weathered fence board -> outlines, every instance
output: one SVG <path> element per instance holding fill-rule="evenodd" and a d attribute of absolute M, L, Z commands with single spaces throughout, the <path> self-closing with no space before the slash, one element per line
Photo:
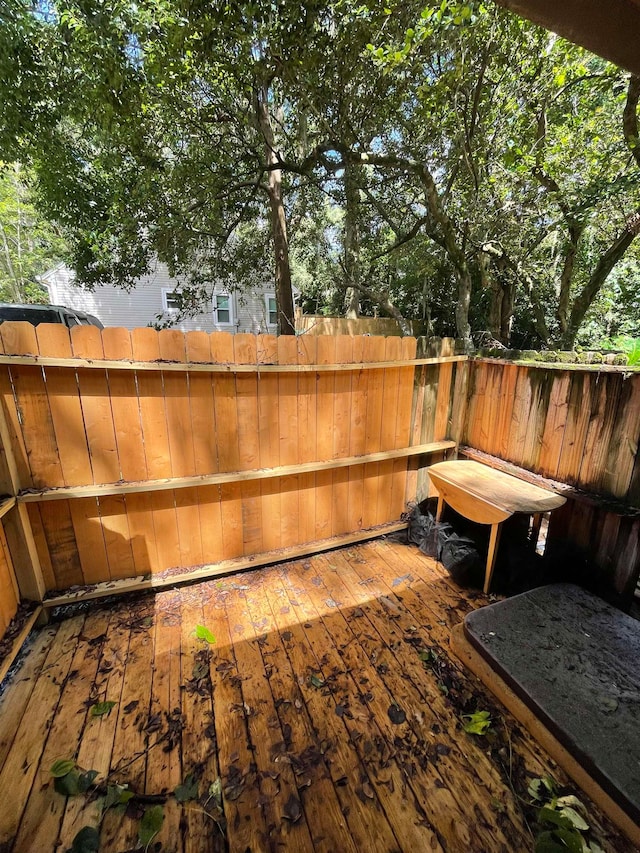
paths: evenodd
<path fill-rule="evenodd" d="M 562 539 L 574 545 L 591 558 L 620 594 L 629 595 L 635 586 L 640 570 L 637 539 L 639 526 L 631 511 L 622 518 L 608 506 L 597 507 L 597 497 L 616 499 L 627 507 L 640 509 L 640 374 L 611 371 L 549 369 L 545 366 L 519 366 L 479 359 L 469 363 L 470 382 L 467 419 L 463 434 L 463 443 L 546 477 L 569 484 L 596 498 L 595 502 L 585 503 L 571 499 L 552 518 L 548 541 Z"/>

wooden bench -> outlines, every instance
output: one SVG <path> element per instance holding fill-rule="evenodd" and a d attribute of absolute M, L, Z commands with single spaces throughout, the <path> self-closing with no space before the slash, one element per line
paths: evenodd
<path fill-rule="evenodd" d="M 440 521 L 445 502 L 464 517 L 478 523 L 491 525 L 491 529 L 485 574 L 484 593 L 489 591 L 503 522 L 517 512 L 534 516 L 533 525 L 535 542 L 543 513 L 556 509 L 566 503 L 566 498 L 474 461 L 462 460 L 453 460 L 438 463 L 428 468 L 428 473 L 434 486 L 438 492 L 437 520 Z"/>

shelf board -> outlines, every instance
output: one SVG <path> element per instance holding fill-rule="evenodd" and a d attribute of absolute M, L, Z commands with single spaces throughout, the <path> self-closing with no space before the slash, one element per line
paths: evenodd
<path fill-rule="evenodd" d="M 417 456 L 441 452 L 455 448 L 457 444 L 451 440 L 442 440 L 405 448 L 377 452 L 364 455 L 347 457 L 326 461 L 222 473 L 136 482 L 125 482 L 24 491 L 19 494 L 18 501 L 24 503 L 115 495 L 121 495 L 216 485 L 299 475 Z"/>

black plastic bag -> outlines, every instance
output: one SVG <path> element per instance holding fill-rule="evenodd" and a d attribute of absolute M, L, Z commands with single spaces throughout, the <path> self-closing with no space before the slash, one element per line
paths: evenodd
<path fill-rule="evenodd" d="M 481 560 L 475 543 L 471 538 L 459 535 L 452 531 L 442 543 L 439 559 L 456 582 L 465 585 L 477 582 L 479 571 L 481 579 Z"/>
<path fill-rule="evenodd" d="M 414 506 L 408 519 L 407 538 L 409 542 L 420 547 L 427 536 L 429 536 L 434 522 L 433 516 L 429 514 L 422 515 L 419 506 Z"/>

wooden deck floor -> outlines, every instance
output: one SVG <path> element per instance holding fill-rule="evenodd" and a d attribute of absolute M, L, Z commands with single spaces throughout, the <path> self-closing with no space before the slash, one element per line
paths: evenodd
<path fill-rule="evenodd" d="M 505 851 L 533 850 L 533 810 L 526 805 L 529 778 L 550 774 L 564 784 L 565 778 L 529 737 L 455 661 L 448 651 L 449 630 L 470 608 L 486 603 L 484 595 L 460 591 L 433 562 L 414 549 L 387 541 L 375 541 L 357 547 L 106 607 L 98 606 L 41 630 L 0 700 L 0 851 L 66 851 L 82 826 L 100 827 L 100 851 L 135 850 L 142 813 L 154 807 L 163 815 L 162 828 L 147 849 L 167 851 L 353 851 Z M 99 771 L 89 792 L 69 799 L 54 790 L 50 769 L 57 759 L 74 759 L 81 768 Z M 633 849 L 590 807 L 591 823 L 604 850 L 624 853 Z M 480 709 L 492 711 L 493 734 L 477 738 L 462 731 L 460 715 Z M 106 788 L 119 783 L 137 794 L 127 807 L 101 809 Z M 172 792 L 181 784 L 200 798 L 180 804 Z M 91 707 L 104 700 L 116 703 L 109 714 L 92 716 Z M 213 645 L 196 637 L 195 626 L 204 626 L 216 636 Z"/>

